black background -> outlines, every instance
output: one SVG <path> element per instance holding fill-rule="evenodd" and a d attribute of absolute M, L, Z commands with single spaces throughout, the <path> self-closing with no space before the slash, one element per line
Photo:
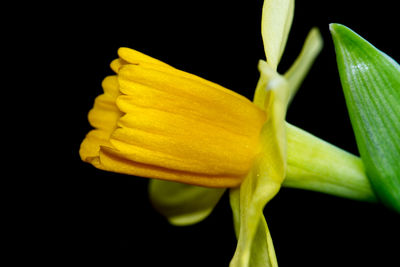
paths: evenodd
<path fill-rule="evenodd" d="M 29 42 L 39 44 L 39 58 L 45 58 L 46 66 L 40 69 L 45 81 L 49 83 L 53 120 L 49 114 L 46 119 L 54 130 L 48 132 L 46 155 L 41 168 L 42 176 L 47 176 L 36 195 L 41 202 L 25 206 L 31 213 L 21 225 L 27 236 L 20 241 L 29 249 L 35 249 L 28 259 L 57 266 L 64 263 L 117 266 L 227 266 L 235 250 L 236 244 L 228 198 L 226 194 L 211 215 L 201 223 L 187 227 L 173 227 L 151 207 L 147 193 L 147 179 L 104 172 L 80 161 L 78 152 L 80 143 L 91 128 L 86 117 L 96 96 L 102 93 L 101 80 L 112 73 L 108 64 L 117 57 L 116 50 L 125 45 L 166 62 L 173 66 L 213 81 L 250 98 L 258 80 L 257 61 L 265 58 L 260 31 L 262 0 L 247 1 L 207 0 L 203 1 L 153 1 L 107 2 L 90 5 L 76 4 L 47 6 L 46 19 L 33 27 L 34 32 L 44 31 L 45 43 L 34 37 Z M 400 216 L 379 205 L 359 202 L 313 192 L 283 188 L 265 209 L 265 215 L 271 232 L 280 266 L 395 266 L 398 260 L 400 229 Z M 336 22 L 347 25 L 398 61 L 400 57 L 398 49 L 396 7 L 361 4 L 365 1 L 316 1 L 297 1 L 292 29 L 279 69 L 283 74 L 295 59 L 309 30 L 315 26 L 319 27 L 325 42 L 324 48 L 288 111 L 287 121 L 355 154 L 358 153 L 348 116 L 337 70 L 333 46 L 328 27 L 329 23 Z"/>

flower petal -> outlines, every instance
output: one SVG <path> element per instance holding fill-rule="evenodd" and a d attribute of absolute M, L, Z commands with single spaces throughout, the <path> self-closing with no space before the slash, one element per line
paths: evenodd
<path fill-rule="evenodd" d="M 97 129 L 90 131 L 85 138 L 80 147 L 80 155 L 83 161 L 89 162 L 93 164 L 96 163 L 96 167 L 100 165 L 97 165 L 100 148 L 101 146 L 112 147 L 111 143 L 109 141 L 111 135 L 117 126 L 117 120 L 121 117 L 122 113 L 117 107 L 115 103 L 116 99 L 120 95 L 118 83 L 116 76 L 108 76 L 103 80 L 102 85 L 104 92 L 96 98 L 94 106 L 90 111 L 88 117 L 90 124 Z"/>
<path fill-rule="evenodd" d="M 259 82 L 256 89 L 256 93 L 253 100 L 255 104 L 261 108 L 269 109 L 265 112 L 269 115 L 269 120 L 264 124 L 261 136 L 266 143 L 264 145 L 271 146 L 271 150 L 266 150 L 266 151 L 278 153 L 279 157 L 282 162 L 283 166 L 286 164 L 286 133 L 285 118 L 290 95 L 289 85 L 284 77 L 275 72 L 271 72 L 271 68 L 264 61 L 260 61 L 259 68 L 261 75 Z M 273 163 L 277 160 L 274 154 Z M 265 156 L 270 156 L 268 152 Z M 276 167 L 282 164 L 276 164 Z M 265 92 L 263 95 L 260 91 Z"/>
<path fill-rule="evenodd" d="M 113 172 L 132 175 L 142 177 L 152 178 L 173 181 L 189 184 L 218 188 L 235 187 L 239 185 L 243 177 L 236 175 L 209 175 L 200 173 L 181 171 L 138 162 L 128 159 L 126 153 L 122 153 L 112 148 L 104 146 L 100 148 L 99 158 L 98 161 L 101 166 L 95 166 L 101 169 Z"/>
<path fill-rule="evenodd" d="M 121 48 L 118 52 L 120 58 L 112 62 L 111 67 L 118 74 L 103 81 L 105 92 L 96 99 L 94 107 L 90 112 L 89 119 L 92 126 L 109 134 L 109 143 L 94 143 L 100 138 L 89 138 L 87 145 L 82 151 L 90 151 L 90 155 L 81 157 L 90 159 L 102 168 L 111 171 L 139 176 L 166 180 L 209 187 L 234 187 L 239 185 L 251 167 L 253 160 L 259 149 L 259 135 L 266 118 L 266 114 L 245 97 L 216 84 L 196 76 L 174 68 L 160 61 L 128 48 Z M 98 158 L 94 161 L 93 155 L 98 152 Z"/>
<path fill-rule="evenodd" d="M 183 226 L 197 223 L 206 218 L 212 211 L 222 196 L 226 189 L 207 188 L 172 182 L 152 179 L 150 182 L 149 190 L 151 202 L 158 211 L 167 218 L 172 225 Z"/>
<path fill-rule="evenodd" d="M 257 230 L 252 246 L 256 248 L 252 250 L 252 256 L 250 259 L 250 266 L 255 267 L 266 267 L 264 266 L 278 267 L 278 265 L 272 240 L 264 215 L 261 216 L 261 221 L 259 222 Z"/>
<path fill-rule="evenodd" d="M 140 52 L 129 48 L 123 47 L 122 47 L 118 49 L 118 54 L 120 58 L 129 63 L 133 64 L 138 65 L 142 63 L 147 63 L 165 67 L 169 68 L 173 68 L 172 67 L 165 63 L 152 57 L 151 57 Z"/>
<path fill-rule="evenodd" d="M 125 114 L 117 122 L 118 128 L 114 130 L 110 138 L 112 149 L 102 149 L 100 155 L 100 161 L 107 169 L 119 172 L 152 178 L 156 178 L 189 183 L 209 187 L 222 187 L 224 178 L 226 181 L 225 187 L 237 186 L 246 175 L 259 148 L 259 135 L 266 118 L 265 112 L 257 107 L 247 99 L 218 85 L 195 76 L 169 67 L 159 66 L 152 63 L 144 62 L 137 65 L 129 64 L 124 65 L 118 69 L 118 84 L 121 94 L 112 105 Z M 102 121 L 95 125 L 99 127 L 104 125 Z M 94 116 L 100 120 L 101 116 Z M 106 109 L 93 109 L 102 111 Z M 209 183 L 203 183 L 208 179 Z M 161 176 L 164 171 L 165 177 Z M 194 181 L 197 176 L 198 182 Z"/>
<path fill-rule="evenodd" d="M 104 94 L 99 95 L 95 100 L 94 107 L 90 111 L 88 117 L 91 125 L 96 128 L 105 130 L 110 131 L 114 130 L 117 124 L 117 121 L 122 114 L 117 107 L 115 103 L 117 98 L 120 94 L 119 92 L 119 88 L 116 76 L 108 76 L 103 80 L 102 85 L 104 92 Z"/>
<path fill-rule="evenodd" d="M 262 188 L 266 190 L 263 194 L 258 193 L 255 199 L 251 189 L 254 185 L 255 179 L 247 177 L 239 189 L 230 189 L 230 201 L 234 219 L 235 231 L 238 240 L 238 244 L 233 258 L 229 267 L 239 267 L 258 266 L 262 267 L 266 266 L 277 267 L 277 262 L 271 236 L 263 214 L 263 204 L 260 202 L 267 202 L 279 191 L 280 185 L 272 182 Z M 251 173 L 252 177 L 256 177 L 258 175 Z M 255 201 L 257 197 L 260 201 Z"/>
<path fill-rule="evenodd" d="M 285 176 L 286 166 L 286 147 L 285 116 L 290 92 L 286 80 L 276 72 L 272 71 L 268 64 L 261 62 L 259 67 L 261 75 L 254 101 L 259 107 L 264 106 L 270 115 L 269 119 L 264 125 L 261 134 L 261 151 L 254 164 L 252 169 L 239 188 L 235 189 L 231 189 L 231 205 L 236 223 L 235 228 L 238 235 L 238 245 L 234 256 L 231 262 L 231 267 L 246 267 L 256 263 L 255 257 L 262 258 L 266 266 L 276 266 L 276 261 L 271 239 L 267 228 L 263 221 L 263 209 L 267 202 L 274 197 L 279 190 Z M 268 247 L 258 247 L 256 243 L 262 244 Z M 266 90 L 265 94 L 260 90 Z"/>
<path fill-rule="evenodd" d="M 290 102 L 294 96 L 308 72 L 312 65 L 316 57 L 321 50 L 323 45 L 323 41 L 320 33 L 317 28 L 313 28 L 309 33 L 306 39 L 300 54 L 294 63 L 288 71 L 284 75 L 287 80 L 289 84 L 290 94 Z"/>
<path fill-rule="evenodd" d="M 94 158 L 98 158 L 101 145 L 102 146 L 113 147 L 109 141 L 109 137 L 110 139 L 111 132 L 110 132 L 103 130 L 96 129 L 91 131 L 86 135 L 86 136 L 80 147 L 80 151 L 79 152 L 82 160 L 86 162 L 92 163 L 92 162 Z"/>
<path fill-rule="evenodd" d="M 278 77 L 280 75 L 266 62 L 260 59 L 258 66 L 258 70 L 263 73 L 262 74 L 259 79 L 254 95 L 253 99 L 253 103 L 260 108 L 265 110 L 269 110 L 269 104 L 270 106 L 272 100 L 271 95 L 271 90 L 266 90 L 268 82 L 272 80 L 274 77 Z"/>
<path fill-rule="evenodd" d="M 265 0 L 262 13 L 262 36 L 264 44 L 264 49 L 268 64 L 275 70 L 276 70 L 284 50 L 290 29 L 292 23 L 294 10 L 294 0 Z"/>
<path fill-rule="evenodd" d="M 125 65 L 129 63 L 128 62 L 120 58 L 116 58 L 118 59 L 113 60 L 110 64 L 111 69 L 116 73 L 118 74 L 120 68 Z"/>

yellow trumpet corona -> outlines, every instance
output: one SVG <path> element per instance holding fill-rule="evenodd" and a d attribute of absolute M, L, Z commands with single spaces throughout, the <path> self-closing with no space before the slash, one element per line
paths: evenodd
<path fill-rule="evenodd" d="M 241 184 L 251 167 L 260 147 L 260 131 L 267 119 L 266 113 L 246 98 L 223 87 L 194 75 L 176 69 L 164 63 L 132 49 L 122 48 L 118 50 L 119 57 L 110 64 L 116 75 L 106 77 L 102 84 L 105 93 L 96 98 L 93 109 L 89 113 L 89 121 L 95 129 L 89 132 L 81 145 L 80 154 L 82 160 L 90 163 L 99 169 L 138 176 L 179 182 L 208 187 L 235 187 Z"/>

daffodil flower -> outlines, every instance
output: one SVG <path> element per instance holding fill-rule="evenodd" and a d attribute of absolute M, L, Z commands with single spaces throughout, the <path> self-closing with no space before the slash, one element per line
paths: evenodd
<path fill-rule="evenodd" d="M 81 146 L 80 153 L 82 159 L 103 170 L 156 179 L 150 180 L 149 193 L 153 204 L 173 225 L 187 225 L 197 223 L 209 215 L 227 188 L 230 188 L 230 199 L 238 245 L 230 266 L 277 266 L 272 240 L 263 213 L 264 206 L 279 190 L 282 185 L 299 188 L 314 190 L 360 200 L 375 201 L 375 197 L 365 176 L 362 163 L 360 159 L 327 143 L 300 129 L 285 122 L 285 115 L 288 106 L 322 46 L 321 37 L 317 29 L 311 30 L 300 55 L 291 68 L 283 76 L 276 71 L 285 46 L 293 18 L 294 0 L 266 0 L 263 7 L 262 33 L 267 61 L 261 60 L 259 64 L 260 77 L 255 93 L 253 102 L 225 88 L 196 76 L 179 70 L 139 52 L 126 48 L 119 48 L 118 53 L 119 57 L 110 64 L 116 75 L 108 76 L 103 82 L 104 94 L 97 97 L 93 108 L 89 113 L 89 121 L 95 129 L 88 133 Z"/>
<path fill-rule="evenodd" d="M 91 131 L 82 145 L 81 154 L 83 159 L 102 169 L 140 176 L 211 187 L 234 187 L 240 185 L 250 168 L 260 146 L 259 137 L 262 126 L 267 119 L 267 114 L 244 97 L 208 81 L 176 69 L 133 50 L 122 48 L 118 51 L 121 58 L 113 62 L 112 66 L 118 75 L 107 77 L 102 84 L 106 92 L 97 98 L 93 109 L 89 114 L 89 121 L 98 129 Z"/>

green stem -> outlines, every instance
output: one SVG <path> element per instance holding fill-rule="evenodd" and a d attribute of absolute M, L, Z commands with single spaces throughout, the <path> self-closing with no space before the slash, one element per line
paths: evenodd
<path fill-rule="evenodd" d="M 283 186 L 287 187 L 311 190 L 357 200 L 372 202 L 376 202 L 377 200 L 365 173 L 364 166 L 360 158 L 353 155 L 322 140 L 299 128 L 287 123 L 287 173 Z"/>

